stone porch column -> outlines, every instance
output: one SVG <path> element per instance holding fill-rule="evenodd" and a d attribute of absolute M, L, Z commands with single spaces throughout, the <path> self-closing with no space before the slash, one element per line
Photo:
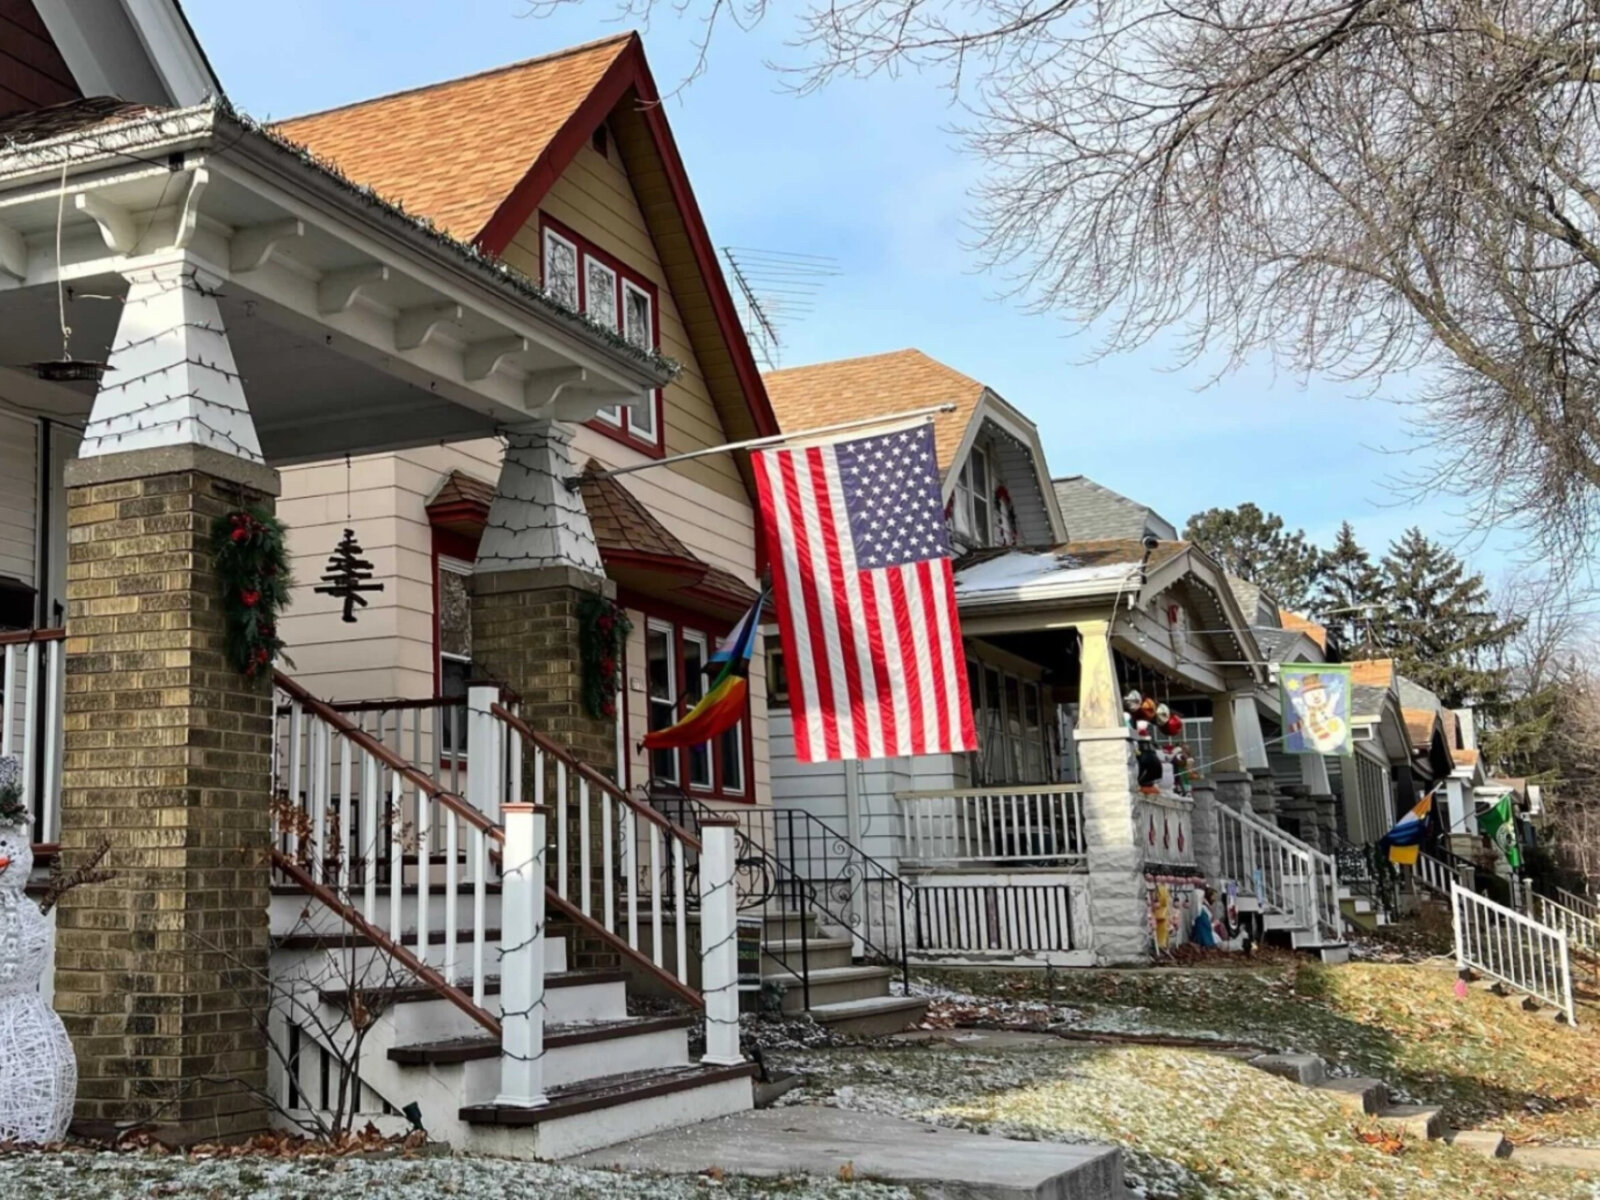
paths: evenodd
<path fill-rule="evenodd" d="M 1148 961 L 1149 955 L 1146 896 L 1139 849 L 1134 830 L 1133 742 L 1124 721 L 1111 646 L 1108 621 L 1081 622 L 1079 724 L 1074 733 L 1077 743 L 1083 798 L 1089 878 L 1089 905 L 1096 959 L 1102 965 Z"/>
<path fill-rule="evenodd" d="M 1216 811 L 1218 803 L 1215 782 L 1202 780 L 1195 783 L 1192 789 L 1194 804 L 1192 819 L 1192 834 L 1196 863 L 1199 872 L 1209 884 L 1219 879 L 1222 871 L 1219 819 Z"/>
<path fill-rule="evenodd" d="M 472 584 L 473 668 L 520 694 L 523 715 L 533 727 L 568 746 L 596 768 L 612 774 L 616 759 L 615 721 L 592 718 L 582 708 L 578 605 L 589 594 L 615 595 L 614 585 L 607 580 L 581 496 L 564 485 L 571 473 L 570 430 L 552 421 L 539 421 L 511 430 L 497 490 L 479 547 Z"/>
<path fill-rule="evenodd" d="M 78 459 L 67 465 L 68 505 L 66 688 L 61 843 L 69 866 L 107 838 L 113 880 L 69 892 L 58 907 L 55 1003 L 75 1044 L 80 1074 L 76 1115 L 82 1129 L 106 1131 L 115 1123 L 146 1123 L 164 1138 L 180 1142 L 244 1136 L 266 1128 L 270 789 L 271 677 L 245 678 L 226 661 L 222 599 L 211 550 L 212 521 L 242 506 L 271 507 L 277 474 L 264 465 L 214 295 L 217 279 L 181 256 L 168 266 L 134 275 Z"/>

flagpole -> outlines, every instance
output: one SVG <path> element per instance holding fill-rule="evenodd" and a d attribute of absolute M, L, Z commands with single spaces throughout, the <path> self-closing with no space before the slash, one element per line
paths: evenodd
<path fill-rule="evenodd" d="M 608 479 L 710 455 L 761 447 L 819 435 L 890 424 L 915 418 L 956 411 L 954 402 L 899 413 L 859 419 L 787 433 L 782 433 L 685 452 L 628 466 L 566 477 L 563 482 L 569 491 L 576 490 L 584 479 Z"/>

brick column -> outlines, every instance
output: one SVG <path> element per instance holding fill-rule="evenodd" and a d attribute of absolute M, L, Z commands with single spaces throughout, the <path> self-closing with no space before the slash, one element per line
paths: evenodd
<path fill-rule="evenodd" d="M 242 503 L 271 504 L 277 474 L 264 466 L 208 447 L 185 444 L 102 454 L 68 464 L 68 596 L 62 846 L 69 863 L 107 837 L 114 880 L 68 893 L 58 909 L 55 1003 L 75 1043 L 80 1073 L 77 1118 L 90 1131 L 125 1122 L 148 1122 L 165 1140 L 188 1141 L 240 1137 L 265 1127 L 269 875 L 271 694 L 269 678 L 247 680 L 225 661 L 223 619 L 210 545 L 212 521 Z"/>

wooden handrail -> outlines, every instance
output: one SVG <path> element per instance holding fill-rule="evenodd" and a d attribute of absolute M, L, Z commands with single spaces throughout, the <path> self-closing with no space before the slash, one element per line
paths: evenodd
<path fill-rule="evenodd" d="M 0 632 L 0 646 L 20 644 L 24 645 L 36 642 L 63 641 L 67 632 L 62 628 L 50 628 L 48 629 L 34 629 L 5 632 Z"/>
<path fill-rule="evenodd" d="M 629 808 L 636 814 L 682 842 L 698 853 L 703 849 L 699 838 L 648 806 L 631 797 L 611 780 L 561 747 L 535 731 L 519 717 L 499 704 L 491 704 L 490 712 L 531 742 L 539 749 L 560 761 L 586 781 L 595 786 Z"/>
<path fill-rule="evenodd" d="M 498 840 L 504 841 L 504 831 L 486 816 L 475 809 L 460 797 L 445 789 L 369 734 L 352 723 L 329 704 L 313 696 L 291 678 L 279 671 L 274 671 L 274 684 L 320 719 L 330 725 L 363 750 L 401 775 L 431 799 L 441 803 L 477 829 Z"/>
<path fill-rule="evenodd" d="M 420 710 L 433 708 L 466 707 L 467 701 L 466 696 L 454 697 L 435 696 L 426 698 L 337 702 L 330 703 L 331 708 L 341 713 L 383 711 Z"/>
<path fill-rule="evenodd" d="M 293 858 L 274 847 L 271 852 L 274 865 L 293 879 L 300 887 L 342 918 L 345 922 L 372 942 L 374 946 L 398 961 L 420 980 L 496 1037 L 501 1036 L 501 1024 L 496 1018 L 475 1004 L 468 995 L 364 918 L 358 911 L 343 901 L 330 889 L 314 880 Z"/>

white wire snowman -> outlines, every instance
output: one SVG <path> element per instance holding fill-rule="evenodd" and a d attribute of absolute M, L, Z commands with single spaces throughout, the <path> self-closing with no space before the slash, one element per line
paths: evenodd
<path fill-rule="evenodd" d="M 17 759 L 0 756 L 0 1143 L 48 1144 L 62 1140 L 72 1113 L 77 1083 L 77 1069 L 73 1048 L 61 1022 L 39 991 L 51 951 L 54 933 L 48 919 L 24 893 L 33 865 L 27 813 L 21 802 Z"/>

